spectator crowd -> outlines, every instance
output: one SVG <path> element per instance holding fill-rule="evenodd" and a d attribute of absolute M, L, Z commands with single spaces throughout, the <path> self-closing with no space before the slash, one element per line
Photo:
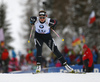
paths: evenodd
<path fill-rule="evenodd" d="M 18 53 L 17 55 L 13 49 L 11 52 L 12 56 L 10 58 L 10 55 L 7 49 L 6 48 L 2 48 L 0 52 L 0 72 L 9 73 L 7 72 L 18 71 L 23 71 L 32 70 L 36 69 L 36 56 L 37 50 L 35 49 L 27 49 L 27 53 L 26 55 L 24 54 L 20 54 L 18 59 L 17 57 Z M 66 45 L 65 45 L 61 52 L 63 55 L 65 59 L 69 65 L 83 65 L 82 57 L 83 55 L 83 51 L 81 50 L 76 53 L 75 52 L 73 49 L 68 49 Z M 50 67 L 61 67 L 61 63 L 60 62 L 52 52 L 51 52 L 49 56 L 50 59 L 48 60 L 47 61 L 45 57 L 42 57 L 42 66 L 43 68 Z M 97 46 L 93 46 L 93 48 L 91 49 L 93 57 L 93 60 L 94 64 L 97 64 L 98 58 L 99 54 L 98 56 L 98 51 L 96 47 Z"/>

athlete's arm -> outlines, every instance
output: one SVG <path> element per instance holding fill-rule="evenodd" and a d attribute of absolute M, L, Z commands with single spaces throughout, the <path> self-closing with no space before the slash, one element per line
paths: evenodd
<path fill-rule="evenodd" d="M 55 29 L 56 24 L 57 26 L 57 21 L 52 19 L 50 19 L 49 26 L 53 29 Z"/>
<path fill-rule="evenodd" d="M 32 16 L 31 18 L 30 16 L 30 21 L 31 25 L 34 25 L 37 19 L 37 17 L 36 16 Z"/>

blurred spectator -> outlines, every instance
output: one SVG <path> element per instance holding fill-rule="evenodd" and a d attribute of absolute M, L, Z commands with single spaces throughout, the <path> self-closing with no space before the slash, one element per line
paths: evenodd
<path fill-rule="evenodd" d="M 0 74 L 2 71 L 2 63 L 1 56 L 1 52 L 0 54 Z"/>
<path fill-rule="evenodd" d="M 64 48 L 64 52 L 65 54 L 68 53 L 69 50 L 65 44 Z"/>
<path fill-rule="evenodd" d="M 96 53 L 98 56 L 98 50 L 94 44 L 93 49 L 93 51 L 94 49 Z"/>
<path fill-rule="evenodd" d="M 65 45 L 63 49 L 62 50 L 62 54 L 64 55 L 68 53 L 69 51 L 69 50 L 66 45 Z"/>
<path fill-rule="evenodd" d="M 69 64 L 70 66 L 71 62 L 68 54 L 67 55 L 66 53 L 64 57 L 68 65 Z"/>
<path fill-rule="evenodd" d="M 49 67 L 54 67 L 55 66 L 55 62 L 57 59 L 53 52 L 50 53 L 50 54 Z"/>
<path fill-rule="evenodd" d="M 3 48 L 0 52 L 1 53 L 0 56 L 0 67 L 1 73 L 3 68 L 3 72 L 9 72 L 19 70 L 25 71 L 30 70 L 36 69 L 36 55 L 37 51 L 36 49 L 32 49 L 32 51 L 29 49 L 27 49 L 27 54 L 26 56 L 20 52 L 20 56 L 19 54 L 20 58 L 19 61 L 17 60 L 15 51 L 13 49 L 12 52 L 12 57 L 10 61 L 9 60 L 9 54 L 7 49 L 5 48 Z M 89 70 L 91 71 L 93 67 L 90 66 L 90 64 L 88 65 L 85 63 L 87 62 L 91 63 L 90 62 L 89 58 L 91 59 L 91 57 L 88 57 L 85 58 L 83 54 L 83 58 L 82 56 L 83 52 L 80 50 L 81 51 L 77 52 L 77 55 L 72 49 L 68 49 L 66 45 L 65 44 L 63 51 L 62 49 L 62 53 L 64 57 L 67 62 L 67 64 L 71 65 L 72 64 L 82 65 L 84 61 L 84 66 L 83 66 L 86 71 L 90 71 Z M 45 68 L 47 67 L 47 65 L 50 67 L 61 67 L 61 64 L 59 60 L 58 61 L 56 57 L 51 51 L 50 57 L 48 58 L 51 58 L 47 60 L 49 60 L 48 64 L 47 62 L 44 56 L 42 59 L 42 67 Z M 98 55 L 98 51 L 96 47 L 97 46 L 93 46 L 92 52 L 93 58 L 94 63 L 97 64 L 98 57 L 97 53 Z M 86 53 L 88 50 L 89 52 L 88 47 L 86 52 L 84 49 L 84 55 L 85 53 L 88 55 L 86 56 L 90 55 Z M 9 64 L 9 65 L 6 64 L 10 63 Z M 9 68 L 6 67 L 10 66 L 9 67 Z"/>
<path fill-rule="evenodd" d="M 26 59 L 27 63 L 30 62 L 32 62 L 34 58 L 33 54 L 31 50 L 28 50 L 28 54 L 26 55 Z"/>
<path fill-rule="evenodd" d="M 49 67 L 55 67 L 54 59 L 52 57 L 49 62 Z"/>
<path fill-rule="evenodd" d="M 23 54 L 20 56 L 19 65 L 21 66 L 26 65 L 26 63 L 24 55 Z"/>
<path fill-rule="evenodd" d="M 18 60 L 16 57 L 16 54 L 14 50 L 12 50 L 12 57 L 10 61 L 9 60 L 8 68 L 8 72 L 14 71 L 18 71 L 20 69 L 19 65 Z"/>
<path fill-rule="evenodd" d="M 31 67 L 27 64 L 26 63 L 25 57 L 22 53 L 22 55 L 20 55 L 20 58 L 19 63 L 21 71 L 24 71 L 31 70 L 32 66 Z"/>
<path fill-rule="evenodd" d="M 93 59 L 94 64 L 97 64 L 98 59 L 97 61 L 98 57 L 96 53 L 94 49 L 93 51 L 92 49 Z"/>
<path fill-rule="evenodd" d="M 79 51 L 79 52 L 76 58 L 75 59 L 76 64 L 81 65 L 83 65 L 82 56 L 83 55 L 82 51 Z"/>
<path fill-rule="evenodd" d="M 74 53 L 71 49 L 68 53 L 71 63 L 72 64 L 76 63 L 74 61 L 76 57 L 75 53 Z"/>
<path fill-rule="evenodd" d="M 37 51 L 36 47 L 35 49 L 32 50 L 34 54 L 35 58 L 36 57 Z"/>
<path fill-rule="evenodd" d="M 83 71 L 87 70 L 85 71 L 87 72 L 93 72 L 94 65 L 93 64 L 93 56 L 91 51 L 86 44 L 84 44 L 83 49 L 84 54 L 83 55 L 83 59 L 82 57 L 83 61 Z"/>
<path fill-rule="evenodd" d="M 16 54 L 14 50 L 12 50 L 12 57 L 15 58 L 16 58 Z"/>
<path fill-rule="evenodd" d="M 17 58 L 11 58 L 11 60 L 9 62 L 8 68 L 8 72 L 17 71 L 19 70 L 19 66 Z"/>
<path fill-rule="evenodd" d="M 54 65 L 57 67 L 61 67 L 62 66 L 59 60 L 56 61 L 58 62 Z"/>
<path fill-rule="evenodd" d="M 95 64 L 97 64 L 99 56 L 98 51 L 95 45 L 92 47 L 92 49 L 93 59 Z"/>
<path fill-rule="evenodd" d="M 8 72 L 8 68 L 9 56 L 8 50 L 5 48 L 4 49 L 1 56 L 1 61 L 3 69 L 3 72 L 6 73 Z"/>

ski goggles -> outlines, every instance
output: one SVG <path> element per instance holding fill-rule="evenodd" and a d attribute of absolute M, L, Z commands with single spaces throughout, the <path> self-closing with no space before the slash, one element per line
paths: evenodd
<path fill-rule="evenodd" d="M 45 19 L 45 17 L 38 17 L 41 19 Z"/>

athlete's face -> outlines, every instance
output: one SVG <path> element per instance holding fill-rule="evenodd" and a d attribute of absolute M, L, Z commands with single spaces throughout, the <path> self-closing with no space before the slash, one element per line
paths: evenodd
<path fill-rule="evenodd" d="M 39 16 L 39 18 L 40 22 L 44 22 L 46 19 L 46 17 L 44 16 Z"/>

